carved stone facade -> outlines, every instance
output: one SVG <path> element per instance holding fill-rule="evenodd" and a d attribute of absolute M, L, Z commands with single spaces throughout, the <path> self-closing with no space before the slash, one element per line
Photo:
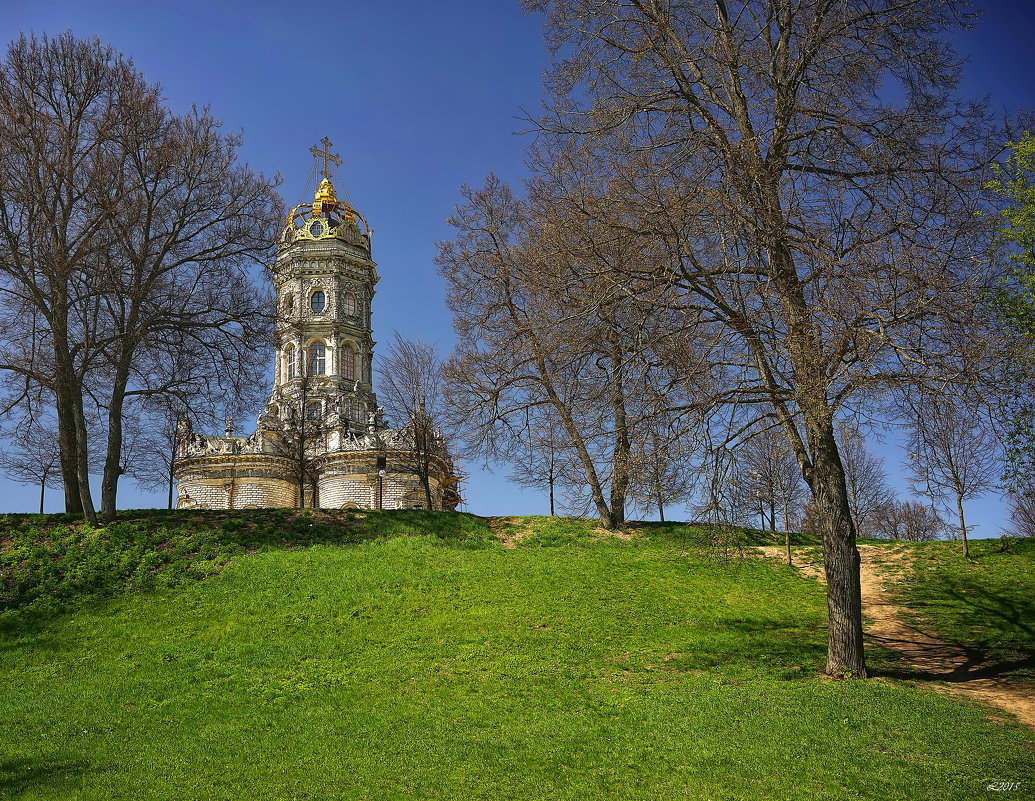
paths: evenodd
<path fill-rule="evenodd" d="M 182 429 L 174 474 L 178 482 L 178 508 L 236 508 L 317 506 L 327 508 L 428 508 L 424 486 L 411 466 L 410 430 L 384 428 L 372 385 L 373 347 L 371 305 L 378 277 L 371 255 L 371 233 L 365 219 L 348 204 L 338 200 L 327 168 L 330 147 L 313 155 L 325 157 L 323 178 L 312 203 L 295 207 L 285 224 L 272 274 L 278 312 L 275 339 L 274 383 L 269 401 L 257 421 L 257 430 L 248 437 L 232 436 L 229 421 L 226 436 L 206 436 Z M 429 479 L 433 509 L 452 509 L 459 501 L 456 474 L 444 443 L 433 458 Z"/>

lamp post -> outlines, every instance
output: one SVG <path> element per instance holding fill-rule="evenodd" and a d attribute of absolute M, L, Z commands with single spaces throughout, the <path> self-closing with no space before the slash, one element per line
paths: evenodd
<path fill-rule="evenodd" d="M 386 474 L 386 470 L 382 469 L 378 471 L 378 508 L 379 510 L 383 509 L 383 479 Z"/>

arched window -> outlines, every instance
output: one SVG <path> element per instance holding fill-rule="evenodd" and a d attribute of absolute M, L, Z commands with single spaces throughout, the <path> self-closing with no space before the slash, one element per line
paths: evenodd
<path fill-rule="evenodd" d="M 311 310 L 315 313 L 321 313 L 324 311 L 326 303 L 326 298 L 325 293 L 321 290 L 315 290 L 310 297 L 310 302 Z"/>
<path fill-rule="evenodd" d="M 350 416 L 353 421 L 360 423 L 366 423 L 366 407 L 364 403 L 355 399 L 351 404 L 350 412 Z"/>
<path fill-rule="evenodd" d="M 347 380 L 355 380 L 356 376 L 356 355 L 351 344 L 346 343 L 341 347 L 340 354 L 340 368 L 342 377 Z"/>
<path fill-rule="evenodd" d="M 306 406 L 306 419 L 312 421 L 322 419 L 322 405 L 320 401 L 311 401 Z"/>
<path fill-rule="evenodd" d="M 317 340 L 312 343 L 309 347 L 308 358 L 309 369 L 308 370 L 309 375 L 325 375 L 326 371 L 326 347 L 324 342 Z"/>
<path fill-rule="evenodd" d="M 355 295 L 351 292 L 345 292 L 341 298 L 343 315 L 353 316 L 356 314 L 357 306 Z"/>
<path fill-rule="evenodd" d="M 296 378 L 296 353 L 294 345 L 289 344 L 285 349 L 286 373 L 287 381 Z"/>

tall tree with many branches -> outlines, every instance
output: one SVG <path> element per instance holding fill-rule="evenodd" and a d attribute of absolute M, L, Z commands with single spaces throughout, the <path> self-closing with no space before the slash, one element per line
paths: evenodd
<path fill-rule="evenodd" d="M 68 32 L 53 40 L 22 36 L 9 47 L 0 70 L 0 278 L 5 316 L 10 319 L 1 344 L 2 368 L 31 384 L 42 386 L 55 397 L 66 511 L 95 517 L 90 493 L 86 416 L 83 405 L 85 376 L 102 360 L 97 344 L 86 332 L 96 327 L 100 301 L 98 258 L 107 245 L 105 227 L 120 197 L 122 160 L 118 139 L 124 118 L 150 112 L 160 104 L 156 87 L 149 86 L 125 59 L 98 41 L 79 41 Z"/>
<path fill-rule="evenodd" d="M 668 330 L 657 328 L 648 284 L 640 283 L 642 298 L 601 278 L 642 255 L 631 246 L 639 245 L 605 220 L 586 220 L 568 203 L 555 203 L 549 185 L 531 186 L 532 200 L 522 199 L 492 174 L 481 189 L 462 188 L 464 202 L 450 219 L 456 238 L 440 243 L 436 261 L 448 283 L 447 302 L 452 310 L 459 343 L 447 366 L 452 405 L 459 415 L 458 428 L 471 451 L 504 460 L 527 419 L 555 419 L 563 429 L 570 464 L 578 464 L 588 496 L 586 505 L 595 508 L 605 528 L 622 527 L 632 480 L 631 443 L 650 414 L 649 405 L 664 372 L 656 355 L 666 347 Z M 607 198 L 592 198 L 593 203 L 606 204 Z"/>
<path fill-rule="evenodd" d="M 525 7 L 544 13 L 553 62 L 547 111 L 537 124 L 543 137 L 561 140 L 558 150 L 586 149 L 609 173 L 610 209 L 650 243 L 664 243 L 668 257 L 627 264 L 615 285 L 644 278 L 668 286 L 667 304 L 683 308 L 689 322 L 721 348 L 721 374 L 709 402 L 764 406 L 785 433 L 820 516 L 827 579 L 829 623 L 827 673 L 865 677 L 857 538 L 835 434 L 835 420 L 848 404 L 875 403 L 890 390 L 937 375 L 951 381 L 969 375 L 986 351 L 985 324 L 974 294 L 996 283 L 984 255 L 987 221 L 976 214 L 990 141 L 995 139 L 982 108 L 953 101 L 960 66 L 945 32 L 969 22 L 962 3 L 925 0 L 834 2 L 827 0 L 627 0 L 525 0 Z"/>
<path fill-rule="evenodd" d="M 80 40 L 67 33 L 53 39 L 22 36 L 11 45 L 0 68 L 0 305 L 11 322 L 0 331 L 0 367 L 22 387 L 40 386 L 55 398 L 66 511 L 96 518 L 89 485 L 88 403 L 107 420 L 108 436 L 102 483 L 102 512 L 112 517 L 123 460 L 123 411 L 127 399 L 170 393 L 181 397 L 255 376 L 255 352 L 264 340 L 264 305 L 247 272 L 248 263 L 267 257 L 283 212 L 275 184 L 236 163 L 240 138 L 223 135 L 207 110 L 175 116 L 164 107 L 158 86 L 148 83 L 124 57 L 97 40 Z"/>
<path fill-rule="evenodd" d="M 126 402 L 164 395 L 175 397 L 182 407 L 191 407 L 198 396 L 240 398 L 261 385 L 256 379 L 264 371 L 269 322 L 268 300 L 249 274 L 249 266 L 270 259 L 284 210 L 274 184 L 237 162 L 240 137 L 221 133 L 219 124 L 208 112 L 195 109 L 179 118 L 160 108 L 148 118 L 136 120 L 124 135 L 126 178 L 117 212 L 106 221 L 109 245 L 100 255 L 102 312 L 96 337 L 101 343 L 109 380 L 104 405 L 107 411 L 108 439 L 101 488 L 102 511 L 107 518 L 114 516 L 123 437 L 123 412 Z"/>

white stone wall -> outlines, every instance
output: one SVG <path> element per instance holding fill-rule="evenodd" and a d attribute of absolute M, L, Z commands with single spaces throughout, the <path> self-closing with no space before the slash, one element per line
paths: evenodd
<path fill-rule="evenodd" d="M 376 481 L 370 482 L 367 476 L 333 476 L 323 475 L 318 482 L 318 500 L 321 508 L 342 508 L 348 506 L 357 506 L 363 508 L 371 508 L 376 506 Z"/>
<path fill-rule="evenodd" d="M 298 507 L 298 493 L 290 474 L 288 461 L 280 459 L 254 460 L 245 456 L 197 457 L 177 468 L 179 508 L 239 509 L 253 507 Z M 363 508 L 378 508 L 377 451 L 362 451 L 334 454 L 323 465 L 317 482 L 319 507 L 329 509 L 356 506 Z M 414 474 L 405 471 L 402 465 L 393 465 L 390 458 L 381 484 L 381 509 L 424 508 L 426 504 L 422 484 Z M 441 509 L 442 495 L 439 476 L 433 475 L 431 481 L 433 506 Z"/>
<path fill-rule="evenodd" d="M 179 481 L 177 508 L 206 508 L 213 509 L 268 508 L 293 507 L 297 505 L 297 490 L 288 482 L 274 478 L 261 478 L 254 477 L 231 481 L 221 478 L 204 478 Z"/>
<path fill-rule="evenodd" d="M 179 463 L 175 471 L 178 484 L 178 508 L 203 508 L 220 509 L 254 507 L 291 507 L 296 505 L 297 492 L 287 473 L 288 462 L 283 459 L 259 456 L 222 455 L 218 456 L 193 458 Z"/>
<path fill-rule="evenodd" d="M 298 492 L 296 487 L 286 481 L 268 478 L 248 478 L 238 483 L 235 489 L 233 501 L 233 508 L 248 508 L 293 507 L 297 505 Z"/>

